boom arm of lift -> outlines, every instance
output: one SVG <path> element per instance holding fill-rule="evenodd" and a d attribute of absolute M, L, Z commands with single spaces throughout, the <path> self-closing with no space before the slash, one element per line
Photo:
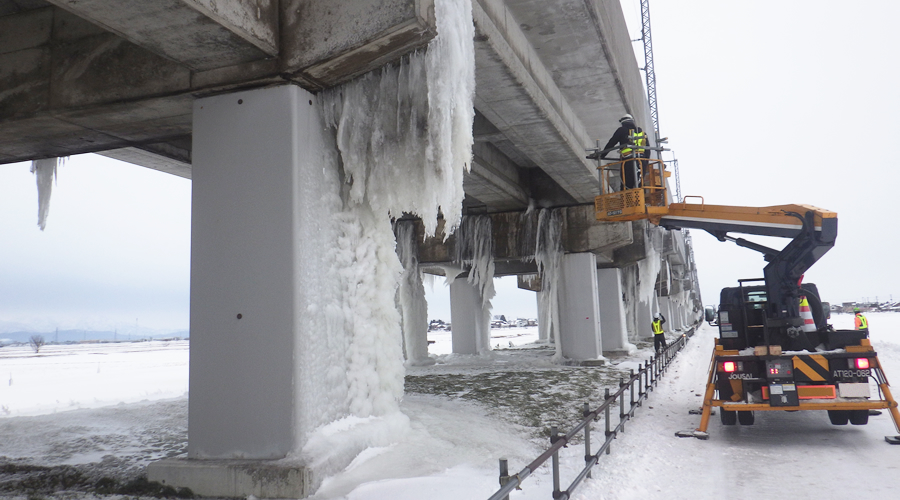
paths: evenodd
<path fill-rule="evenodd" d="M 739 245 L 762 253 L 768 263 L 764 269 L 764 276 L 767 293 L 767 310 L 768 326 L 787 329 L 796 328 L 802 325 L 799 312 L 799 281 L 805 272 L 829 250 L 833 247 L 837 233 L 837 213 L 807 205 L 785 205 L 765 207 L 750 207 L 707 205 L 700 203 L 669 203 L 667 214 L 660 218 L 659 225 L 670 229 L 683 228 L 704 229 L 721 241 L 732 241 Z M 793 238 L 781 251 L 739 238 L 731 238 L 727 233 L 738 233 Z"/>

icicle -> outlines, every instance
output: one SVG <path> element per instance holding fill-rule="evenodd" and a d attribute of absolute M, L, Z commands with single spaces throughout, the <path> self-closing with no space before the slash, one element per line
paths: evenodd
<path fill-rule="evenodd" d="M 35 174 L 38 192 L 38 202 L 39 206 L 38 219 L 38 225 L 41 231 L 45 230 L 48 214 L 53 182 L 56 180 L 58 166 L 64 164 L 65 158 L 49 158 L 45 159 L 37 160 L 32 161 L 31 172 Z"/>
<path fill-rule="evenodd" d="M 469 270 L 468 282 L 478 288 L 484 300 L 487 305 L 495 293 L 493 285 L 494 269 L 492 241 L 492 228 L 490 216 L 469 216 L 463 218 L 460 226 L 456 232 L 456 240 L 454 262 L 465 265 Z"/>

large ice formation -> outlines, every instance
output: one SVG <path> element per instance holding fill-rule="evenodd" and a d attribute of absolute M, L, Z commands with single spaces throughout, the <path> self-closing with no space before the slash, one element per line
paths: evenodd
<path fill-rule="evenodd" d="M 331 265 L 321 272 L 333 277 L 333 284 L 323 284 L 323 297 L 301 297 L 300 313 L 320 319 L 303 321 L 323 327 L 323 331 L 310 331 L 301 325 L 299 343 L 308 351 L 298 363 L 298 440 L 300 457 L 316 460 L 323 468 L 339 467 L 363 448 L 375 445 L 374 436 L 394 433 L 404 417 L 399 413 L 404 374 L 401 316 L 396 303 L 398 286 L 421 287 L 410 262 L 406 271 L 397 255 L 391 219 L 412 213 L 422 218 L 427 234 L 434 234 L 441 214 L 450 232 L 460 224 L 463 193 L 462 179 L 471 159 L 474 85 L 474 29 L 469 0 L 435 0 L 437 35 L 424 50 L 405 57 L 397 65 L 387 66 L 319 95 L 325 128 L 333 134 L 335 146 L 334 163 L 322 167 L 338 173 L 340 197 L 333 222 L 318 235 L 334 231 L 333 242 L 322 249 Z M 418 322 L 418 305 L 408 304 L 409 320 Z M 407 349 L 418 353 L 420 348 L 407 341 Z M 345 436 L 331 439 L 338 430 Z"/>
<path fill-rule="evenodd" d="M 462 181 L 464 171 L 470 168 L 474 111 L 474 30 L 470 1 L 438 0 L 434 3 L 438 35 L 423 52 L 418 52 L 402 59 L 397 66 L 385 66 L 345 85 L 323 92 L 326 124 L 336 129 L 337 144 L 340 150 L 345 180 L 349 186 L 348 201 L 355 204 L 366 203 L 377 212 L 400 217 L 404 212 L 415 213 L 423 220 L 427 234 L 433 235 L 437 227 L 438 216 L 441 212 L 451 233 L 460 223 L 462 201 L 464 196 Z"/>

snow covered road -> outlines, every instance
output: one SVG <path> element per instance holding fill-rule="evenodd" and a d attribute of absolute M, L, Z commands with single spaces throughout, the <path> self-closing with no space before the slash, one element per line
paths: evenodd
<path fill-rule="evenodd" d="M 831 426 L 825 412 L 758 412 L 754 426 L 722 426 L 717 415 L 711 419 L 708 441 L 674 437 L 675 431 L 697 428 L 700 416 L 687 414 L 689 410 L 700 406 L 716 328 L 705 325 L 694 336 L 663 378 L 645 406 L 627 428 L 627 434 L 616 441 L 612 453 L 591 480 L 579 488 L 573 498 L 583 500 L 619 500 L 656 498 L 677 499 L 725 498 L 738 500 L 760 498 L 898 498 L 900 486 L 900 447 L 887 444 L 882 437 L 897 434 L 889 415 L 871 416 L 867 426 Z M 900 372 L 891 368 L 897 366 L 897 341 L 900 337 L 900 318 L 893 314 L 872 314 L 872 338 L 889 378 L 900 381 Z M 842 322 L 853 316 L 833 318 L 837 328 L 848 327 Z"/>

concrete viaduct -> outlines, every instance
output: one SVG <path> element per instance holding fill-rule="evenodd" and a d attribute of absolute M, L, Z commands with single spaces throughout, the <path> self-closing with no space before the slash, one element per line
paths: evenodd
<path fill-rule="evenodd" d="M 342 221 L 352 228 L 391 224 L 386 213 L 371 216 L 347 211 L 347 188 L 331 181 L 347 174 L 348 159 L 333 165 L 320 152 L 334 150 L 335 138 L 323 127 L 320 109 L 326 93 L 371 72 L 404 65 L 405 59 L 429 50 L 439 30 L 437 0 L 0 0 L 0 164 L 93 152 L 193 180 L 189 458 L 151 465 L 151 478 L 213 496 L 303 497 L 309 494 L 326 473 L 344 467 L 355 451 L 323 461 L 305 451 L 316 429 L 345 416 L 385 415 L 402 393 L 401 368 L 399 394 L 388 361 L 380 360 L 370 377 L 383 387 L 358 397 L 359 383 L 333 372 L 336 362 L 350 374 L 356 368 L 334 352 L 361 349 L 358 337 L 332 334 L 336 316 L 317 298 L 332 293 L 346 304 L 353 287 L 340 288 L 330 274 L 313 275 L 325 260 L 334 213 L 345 209 Z M 699 300 L 689 238 L 642 222 L 597 223 L 592 202 L 597 193 L 596 163 L 585 159 L 584 149 L 611 136 L 624 112 L 651 129 L 642 79 L 618 0 L 470 0 L 474 81 L 471 156 L 462 179 L 461 229 L 478 222 L 489 231 L 490 276 L 519 275 L 520 286 L 547 296 L 551 280 L 553 309 L 541 308 L 542 335 L 555 341 L 560 362 L 596 363 L 609 355 L 633 349 L 632 341 L 649 336 L 652 313 L 663 310 L 674 329 L 686 328 L 699 318 Z M 398 300 L 367 308 L 385 324 L 396 324 L 381 341 L 402 346 L 384 356 L 427 363 L 424 315 L 397 304 L 423 302 L 419 272 L 463 275 L 451 285 L 454 352 L 477 355 L 486 351 L 484 283 L 465 279 L 477 269 L 470 236 L 425 234 L 435 220 L 393 213 L 398 221 L 389 232 L 408 224 L 414 248 L 387 272 L 412 277 Z M 542 221 L 555 221 L 558 238 L 555 277 L 536 250 L 547 228 Z M 339 345 L 316 349 L 319 328 Z"/>

